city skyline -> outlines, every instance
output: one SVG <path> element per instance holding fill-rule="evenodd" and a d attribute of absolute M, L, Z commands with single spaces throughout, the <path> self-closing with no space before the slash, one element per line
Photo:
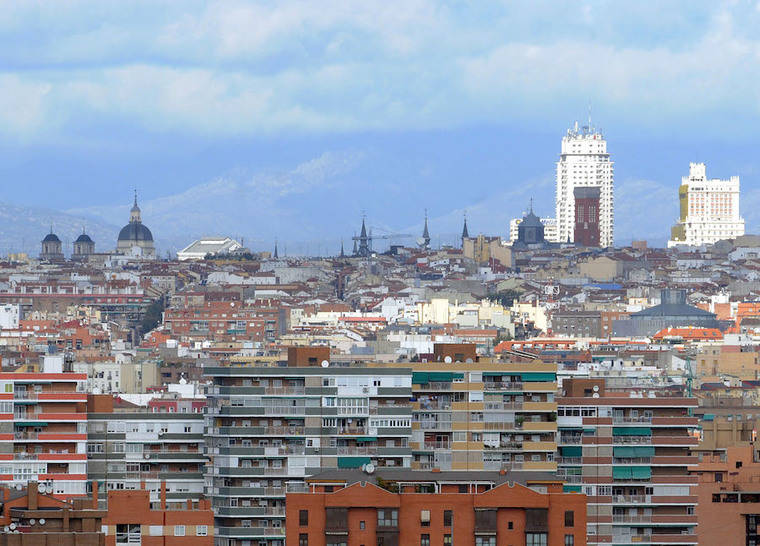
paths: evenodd
<path fill-rule="evenodd" d="M 125 196 L 138 187 L 146 216 L 165 216 L 178 233 L 199 237 L 216 231 L 241 236 L 268 249 L 276 238 L 293 245 L 323 238 L 334 249 L 355 230 L 363 209 L 376 225 L 397 231 L 422 228 L 421 199 L 427 200 L 432 232 L 457 235 L 462 211 L 483 209 L 483 221 L 472 229 L 506 236 L 508 218 L 519 217 L 533 195 L 539 216 L 550 216 L 558 137 L 592 105 L 595 118 L 614 147 L 616 188 L 621 193 L 615 229 L 620 244 L 643 237 L 663 246 L 679 209 L 668 197 L 689 162 L 706 162 L 714 172 L 740 175 L 747 204 L 760 203 L 753 133 L 758 116 L 754 85 L 738 85 L 756 65 L 758 9 L 748 4 L 691 3 L 687 14 L 678 6 L 662 8 L 655 15 L 639 7 L 537 3 L 530 8 L 456 8 L 422 0 L 396 12 L 370 3 L 365 14 L 339 9 L 313 10 L 296 4 L 166 7 L 155 14 L 151 5 L 138 3 L 125 12 L 116 4 L 83 2 L 55 15 L 46 7 L 10 3 L 0 30 L 4 65 L 0 86 L 7 107 L 0 118 L 0 172 L 5 180 L 23 180 L 25 184 L 8 184 L 2 200 L 9 205 L 73 212 L 92 223 L 122 216 L 129 206 Z M 154 220 L 164 249 L 182 246 Z M 549 12 L 565 21 L 562 28 L 549 30 L 540 25 Z M 505 217 L 493 222 L 489 200 L 499 200 Z M 265 202 L 266 215 L 250 216 L 245 208 Z M 657 222 L 643 227 L 637 216 L 651 211 Z M 747 232 L 760 221 L 748 205 Z M 324 230 L 322 216 L 333 218 L 334 231 Z M 35 24 L 43 39 L 25 39 Z M 213 230 L 222 214 L 230 225 Z M 201 194 L 208 209 L 186 206 L 198 202 Z M 170 214 L 175 206 L 194 219 Z M 712 92 L 693 96 L 703 85 Z"/>

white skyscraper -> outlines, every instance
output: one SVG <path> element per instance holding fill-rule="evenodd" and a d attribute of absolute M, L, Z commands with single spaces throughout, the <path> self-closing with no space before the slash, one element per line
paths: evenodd
<path fill-rule="evenodd" d="M 575 242 L 575 188 L 592 186 L 600 188 L 599 203 L 599 244 L 603 247 L 614 246 L 614 223 L 613 164 L 607 151 L 607 144 L 601 133 L 594 128 L 589 119 L 589 125 L 579 129 L 577 122 L 562 139 L 560 159 L 557 163 L 556 182 L 556 203 L 557 237 L 560 242 Z"/>
<path fill-rule="evenodd" d="M 688 177 L 684 176 L 679 191 L 679 220 L 671 230 L 671 238 L 668 243 L 669 248 L 678 245 L 698 246 L 736 237 L 745 234 L 744 220 L 740 215 L 739 203 L 740 199 L 740 183 L 738 175 L 727 180 L 717 179 L 707 179 L 705 163 L 691 163 Z"/>

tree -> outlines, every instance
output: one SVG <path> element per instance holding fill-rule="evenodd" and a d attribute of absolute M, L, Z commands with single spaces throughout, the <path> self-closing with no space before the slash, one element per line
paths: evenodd
<path fill-rule="evenodd" d="M 148 307 L 141 323 L 141 328 L 142 332 L 149 332 L 158 326 L 162 320 L 162 314 L 164 310 L 164 299 L 162 297 L 152 301 Z"/>
<path fill-rule="evenodd" d="M 507 309 L 513 305 L 514 301 L 518 299 L 520 295 L 519 291 L 512 289 L 507 289 L 499 292 L 490 298 L 494 302 L 498 303 Z"/>

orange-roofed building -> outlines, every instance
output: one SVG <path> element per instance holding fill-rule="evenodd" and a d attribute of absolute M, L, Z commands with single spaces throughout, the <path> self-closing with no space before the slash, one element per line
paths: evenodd
<path fill-rule="evenodd" d="M 654 334 L 653 339 L 656 341 L 665 341 L 669 340 L 676 341 L 713 341 L 722 340 L 724 336 L 720 330 L 716 328 L 683 327 L 681 328 L 666 328 L 661 330 Z"/>

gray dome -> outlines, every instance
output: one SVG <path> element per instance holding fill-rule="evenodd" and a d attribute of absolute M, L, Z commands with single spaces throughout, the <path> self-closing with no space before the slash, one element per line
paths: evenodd
<path fill-rule="evenodd" d="M 45 236 L 45 237 L 42 242 L 56 242 L 60 243 L 61 242 L 57 235 L 56 235 L 52 232 Z"/>
<path fill-rule="evenodd" d="M 83 233 L 76 239 L 75 243 L 91 243 L 93 242 L 91 238 L 87 235 L 87 234 Z"/>
<path fill-rule="evenodd" d="M 137 222 L 131 222 L 122 228 L 118 236 L 118 241 L 127 241 L 131 242 L 144 241 L 153 241 L 152 233 L 148 228 L 141 223 Z"/>

